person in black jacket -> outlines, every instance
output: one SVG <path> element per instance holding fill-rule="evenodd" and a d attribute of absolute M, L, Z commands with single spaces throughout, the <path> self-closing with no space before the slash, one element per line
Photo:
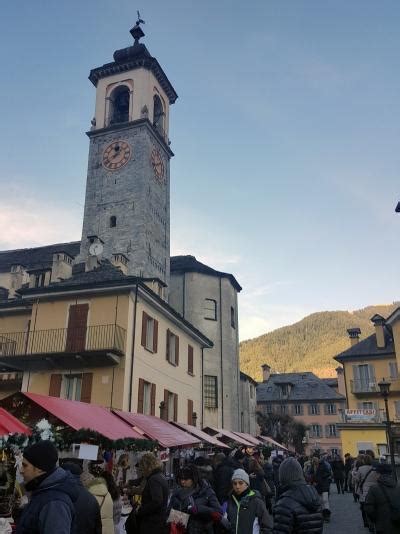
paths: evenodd
<path fill-rule="evenodd" d="M 324 521 L 329 522 L 331 514 L 329 499 L 329 495 L 331 480 L 331 468 L 328 462 L 322 458 L 315 456 L 313 458 L 313 483 L 318 493 L 321 497 L 322 503 L 322 510 Z"/>
<path fill-rule="evenodd" d="M 76 516 L 76 534 L 102 534 L 102 525 L 100 511 L 100 507 L 97 500 L 83 485 L 80 479 L 80 475 L 82 474 L 82 469 L 77 463 L 71 462 L 67 462 L 62 465 L 64 470 L 70 472 L 73 478 L 76 483 L 78 492 L 77 499 L 74 503 Z"/>
<path fill-rule="evenodd" d="M 232 485 L 231 478 L 234 471 L 239 468 L 242 468 L 242 462 L 244 458 L 244 454 L 238 449 L 233 457 L 226 457 L 216 468 L 214 474 L 214 488 L 218 501 L 222 504 L 228 501 L 230 495 L 232 490 Z"/>
<path fill-rule="evenodd" d="M 344 484 L 344 492 L 351 491 L 351 475 L 350 475 L 353 465 L 353 460 L 350 454 L 346 453 L 344 457 L 345 458 L 344 465 L 344 473 L 345 477 Z"/>
<path fill-rule="evenodd" d="M 202 480 L 195 465 L 189 465 L 182 468 L 178 473 L 178 480 L 180 487 L 172 494 L 168 508 L 168 512 L 172 509 L 187 513 L 190 515 L 186 531 L 189 534 L 214 534 L 213 521 L 217 522 L 221 519 L 220 508 L 220 504 L 216 496 L 214 491 L 206 480 Z"/>
<path fill-rule="evenodd" d="M 282 492 L 274 508 L 274 534 L 321 534 L 323 530 L 323 518 L 319 495 L 313 486 L 308 485 L 305 481 L 302 467 L 295 458 L 286 458 L 279 467 L 279 479 Z"/>
<path fill-rule="evenodd" d="M 145 453 L 141 458 L 139 462 L 139 468 L 141 473 L 146 480 L 142 495 L 141 505 L 136 514 L 137 528 L 137 534 L 165 534 L 168 530 L 166 525 L 167 513 L 168 489 L 168 483 L 161 470 L 161 464 L 153 453 Z"/>
<path fill-rule="evenodd" d="M 379 475 L 377 483 L 371 486 L 366 496 L 364 504 L 364 511 L 367 516 L 374 525 L 376 534 L 400 534 L 400 524 L 394 524 L 392 520 L 392 513 L 394 508 L 400 516 L 400 487 L 393 477 L 392 469 L 390 465 L 384 464 L 379 464 L 374 468 Z"/>
<path fill-rule="evenodd" d="M 344 494 L 345 474 L 345 466 L 343 461 L 339 455 L 335 455 L 331 462 L 331 465 L 333 476 L 334 481 L 336 485 L 338 494 Z"/>

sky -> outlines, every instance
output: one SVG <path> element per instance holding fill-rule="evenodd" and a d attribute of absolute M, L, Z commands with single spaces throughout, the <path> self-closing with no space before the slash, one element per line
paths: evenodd
<path fill-rule="evenodd" d="M 113 52 L 133 43 L 129 31 L 135 22 L 137 8 L 146 22 L 144 43 L 163 68 L 180 97 L 171 109 L 169 135 L 175 155 L 171 162 L 171 254 L 191 254 L 216 269 L 232 273 L 243 287 L 239 300 L 240 339 L 248 339 L 284 325 L 290 324 L 315 311 L 349 309 L 399 300 L 400 216 L 393 211 L 400 198 L 399 160 L 400 4 L 397 0 L 251 0 L 245 3 L 234 0 L 136 0 L 67 0 L 20 0 L 3 4 L 0 22 L 0 59 L 2 67 L 0 149 L 0 250 L 33 246 L 80 239 L 89 144 L 87 135 L 94 112 L 95 89 L 87 79 L 90 69 L 111 61 Z"/>

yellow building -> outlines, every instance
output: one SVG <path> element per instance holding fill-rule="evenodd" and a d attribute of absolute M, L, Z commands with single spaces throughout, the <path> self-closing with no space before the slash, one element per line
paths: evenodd
<path fill-rule="evenodd" d="M 115 265 L 107 261 L 97 264 L 89 261 L 65 279 L 49 285 L 23 288 L 18 291 L 19 298 L 1 301 L 0 306 L 0 372 L 6 373 L 0 384 L 0 390 L 3 397 L 18 390 L 90 402 L 113 408 L 153 415 L 192 425 L 194 413 L 201 425 L 203 417 L 202 383 L 203 369 L 203 349 L 212 347 L 212 342 L 182 317 L 159 296 L 163 283 L 156 278 L 146 279 L 127 276 L 116 266 L 122 258 L 115 258 Z"/>
<path fill-rule="evenodd" d="M 361 450 L 372 449 L 376 455 L 383 455 L 388 453 L 388 444 L 386 426 L 386 416 L 384 400 L 380 393 L 379 382 L 384 379 L 391 383 L 390 394 L 388 399 L 389 419 L 393 424 L 392 429 L 394 449 L 397 455 L 400 450 L 400 381 L 398 375 L 400 352 L 400 308 L 398 308 L 386 319 L 379 315 L 374 315 L 371 319 L 375 327 L 375 333 L 363 340 L 358 340 L 361 333 L 359 328 L 348 329 L 351 347 L 334 358 L 343 365 L 343 371 L 340 375 L 346 393 L 347 403 L 347 408 L 342 414 L 342 422 L 337 426 L 340 430 L 343 451 L 355 455 Z"/>

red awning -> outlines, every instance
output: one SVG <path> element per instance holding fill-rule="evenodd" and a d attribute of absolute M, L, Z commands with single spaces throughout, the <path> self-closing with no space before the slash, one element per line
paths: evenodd
<path fill-rule="evenodd" d="M 0 407 L 0 436 L 5 436 L 11 434 L 22 434 L 31 435 L 31 430 L 25 424 L 20 421 L 5 409 Z"/>
<path fill-rule="evenodd" d="M 250 434 L 241 432 L 234 432 L 234 433 L 247 441 L 253 444 L 253 446 L 260 446 L 262 443 L 262 441 L 254 437 Z"/>
<path fill-rule="evenodd" d="M 24 393 L 22 394 L 64 423 L 75 430 L 88 429 L 95 431 L 108 438 L 114 440 L 129 438 L 134 439 L 143 439 L 142 435 L 135 431 L 128 425 L 123 422 L 106 408 L 95 404 L 91 404 L 31 393 Z"/>
<path fill-rule="evenodd" d="M 207 427 L 204 429 L 207 433 L 207 429 L 211 435 L 222 440 L 224 439 L 248 447 L 254 447 L 254 444 L 238 435 L 228 430 L 215 428 L 211 427 Z"/>
<path fill-rule="evenodd" d="M 189 433 L 198 438 L 202 441 L 210 444 L 216 447 L 229 449 L 229 447 L 221 441 L 214 437 L 206 433 L 194 426 L 182 423 L 172 422 L 173 425 Z"/>
<path fill-rule="evenodd" d="M 176 447 L 193 446 L 199 443 L 201 440 L 196 438 L 184 431 L 179 429 L 167 422 L 154 416 L 139 414 L 128 412 L 113 410 L 121 419 L 139 431 L 142 432 L 151 439 L 158 441 L 163 448 Z"/>
<path fill-rule="evenodd" d="M 290 450 L 273 439 L 267 436 L 259 436 L 260 439 L 271 446 L 279 448 L 283 450 L 287 451 Z"/>

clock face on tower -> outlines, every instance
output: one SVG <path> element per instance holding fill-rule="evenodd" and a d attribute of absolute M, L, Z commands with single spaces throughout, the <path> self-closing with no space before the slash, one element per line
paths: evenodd
<path fill-rule="evenodd" d="M 151 162 L 155 175 L 156 179 L 160 182 L 163 182 L 164 174 L 164 163 L 161 155 L 159 151 L 159 150 L 154 148 L 152 151 L 151 156 Z"/>
<path fill-rule="evenodd" d="M 116 171 L 122 167 L 130 160 L 132 152 L 130 145 L 125 141 L 115 141 L 110 144 L 105 148 L 103 152 L 102 163 L 105 168 L 110 171 Z"/>

